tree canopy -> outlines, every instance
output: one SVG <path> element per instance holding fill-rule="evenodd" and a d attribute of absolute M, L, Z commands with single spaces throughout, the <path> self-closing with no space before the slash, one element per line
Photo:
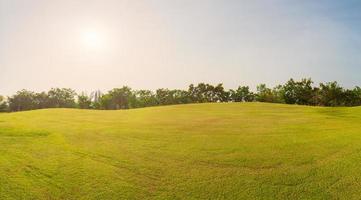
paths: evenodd
<path fill-rule="evenodd" d="M 154 91 L 148 90 L 134 90 L 128 86 L 124 86 L 120 88 L 115 88 L 105 93 L 98 91 L 93 92 L 89 95 L 83 92 L 78 94 L 73 90 L 69 88 L 53 88 L 46 92 L 37 93 L 29 90 L 20 90 L 11 96 L 7 97 L 0 96 L 0 112 L 9 112 L 48 108 L 70 108 L 111 110 L 137 108 L 162 105 L 168 105 L 194 103 L 219 102 L 250 102 L 257 101 L 261 102 L 280 103 L 304 105 L 321 106 L 357 106 L 361 105 L 361 88 L 346 89 L 342 87 L 336 82 L 320 83 L 317 88 L 311 79 L 304 79 L 298 80 L 290 79 L 286 83 L 271 88 L 264 84 L 258 84 L 256 92 L 252 92 L 248 86 L 240 86 L 236 89 L 226 90 L 221 83 L 214 85 L 206 83 L 190 84 L 187 90 L 161 88 Z"/>

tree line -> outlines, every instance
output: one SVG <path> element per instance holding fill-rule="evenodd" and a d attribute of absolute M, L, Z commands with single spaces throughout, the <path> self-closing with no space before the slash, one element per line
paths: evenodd
<path fill-rule="evenodd" d="M 103 94 L 101 91 L 96 91 L 88 95 L 84 93 L 78 94 L 73 90 L 68 88 L 54 88 L 46 92 L 42 92 L 38 93 L 26 90 L 22 90 L 11 96 L 7 97 L 0 96 L 0 112 L 9 112 L 48 108 L 72 108 L 89 109 L 112 110 L 138 108 L 163 105 L 216 102 L 264 102 L 305 105 L 320 106 L 357 106 L 361 105 L 361 88 L 358 86 L 352 89 L 346 89 L 342 87 L 336 82 L 320 83 L 319 86 L 314 86 L 312 79 L 302 79 L 298 81 L 290 78 L 285 84 L 270 88 L 263 84 L 258 85 L 256 91 L 252 92 L 248 86 L 240 86 L 236 89 L 225 90 L 222 83 L 215 85 L 204 83 L 200 83 L 196 85 L 192 84 L 185 90 L 161 88 L 155 91 L 147 90 L 134 90 L 127 86 L 119 88 L 115 88 Z"/>

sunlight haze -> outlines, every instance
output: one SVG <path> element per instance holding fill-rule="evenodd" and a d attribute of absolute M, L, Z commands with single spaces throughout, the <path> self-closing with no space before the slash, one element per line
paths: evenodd
<path fill-rule="evenodd" d="M 175 88 L 185 88 L 191 83 L 205 82 L 214 83 L 222 82 L 228 88 L 244 85 L 249 85 L 254 88 L 258 83 L 263 82 L 272 86 L 283 83 L 290 78 L 312 77 L 316 82 L 336 80 L 348 87 L 361 84 L 361 3 L 357 1 L 324 1 L 272 0 L 268 1 L 252 0 L 233 1 L 201 0 L 197 1 L 187 0 L 168 1 L 164 0 L 135 1 L 107 0 L 57 0 L 48 1 L 44 0 L 0 0 L 0 94 L 9 95 L 23 88 L 38 91 L 46 90 L 52 87 L 67 87 L 89 92 L 99 89 L 105 91 L 115 87 L 126 85 L 136 89 Z"/>

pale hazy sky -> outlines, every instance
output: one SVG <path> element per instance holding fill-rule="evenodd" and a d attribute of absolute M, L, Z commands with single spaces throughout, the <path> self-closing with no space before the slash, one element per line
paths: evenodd
<path fill-rule="evenodd" d="M 260 82 L 273 86 L 290 78 L 312 77 L 316 82 L 336 80 L 348 87 L 361 84 L 361 1 L 357 0 L 187 0 L 25 0 L 0 0 L 0 94 L 8 95 L 24 88 L 37 91 L 47 90 L 52 87 L 70 87 L 79 91 L 106 90 L 128 84 L 133 88 L 153 89 L 162 87 L 175 88 L 186 88 L 190 83 L 205 82 L 214 83 L 223 82 L 228 89 L 241 85 L 249 85 L 253 87 Z"/>

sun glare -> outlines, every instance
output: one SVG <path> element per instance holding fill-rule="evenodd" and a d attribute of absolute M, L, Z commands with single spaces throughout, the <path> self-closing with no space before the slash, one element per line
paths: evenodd
<path fill-rule="evenodd" d="M 99 33 L 95 31 L 85 31 L 83 35 L 83 41 L 85 45 L 89 48 L 100 48 L 102 46 L 103 40 L 103 39 Z"/>

